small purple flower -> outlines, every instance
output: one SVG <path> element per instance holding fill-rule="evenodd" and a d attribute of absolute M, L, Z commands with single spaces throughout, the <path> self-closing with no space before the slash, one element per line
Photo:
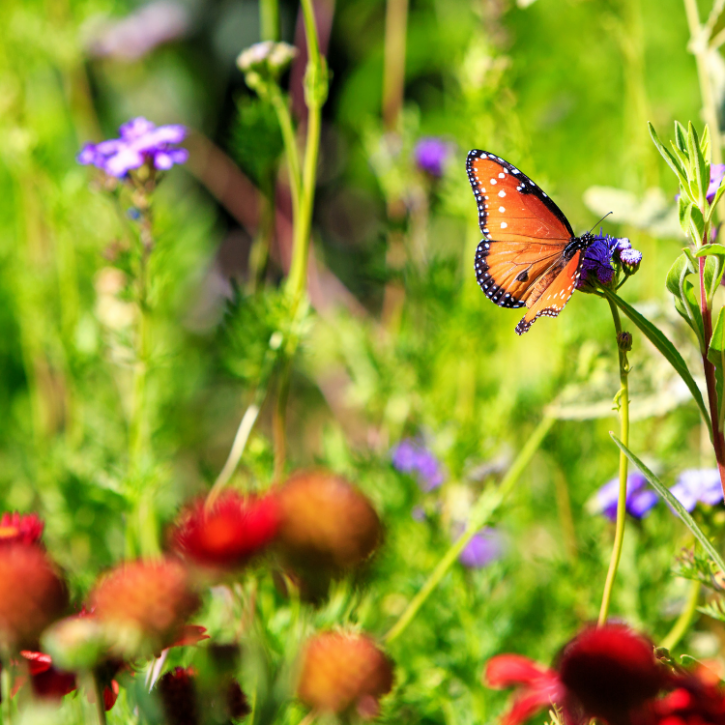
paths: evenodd
<path fill-rule="evenodd" d="M 469 568 L 481 568 L 486 566 L 501 557 L 504 551 L 504 543 L 502 535 L 494 529 L 490 528 L 484 528 L 474 535 L 470 542 L 468 543 L 459 556 L 460 563 Z"/>
<path fill-rule="evenodd" d="M 185 127 L 177 125 L 156 126 L 145 118 L 138 116 L 120 127 L 120 138 L 108 140 L 97 144 L 86 144 L 77 157 L 79 163 L 85 165 L 94 165 L 114 177 L 121 178 L 127 175 L 130 170 L 139 168 L 147 163 L 157 170 L 168 170 L 175 164 L 185 163 L 188 158 L 188 150 L 174 146 L 184 140 L 186 133 Z"/>
<path fill-rule="evenodd" d="M 585 252 L 582 264 L 580 277 L 577 283 L 577 289 L 585 289 L 597 282 L 605 286 L 609 285 L 615 280 L 616 266 L 621 264 L 627 274 L 632 274 L 638 269 L 642 259 L 642 254 L 631 246 L 630 240 L 626 238 L 615 238 L 604 234 L 600 231 L 599 235 L 594 236 L 592 242 Z"/>
<path fill-rule="evenodd" d="M 723 493 L 718 469 L 689 469 L 682 472 L 670 490 L 688 512 L 692 511 L 698 502 L 714 505 L 723 501 Z"/>
<path fill-rule="evenodd" d="M 634 517 L 639 519 L 644 518 L 657 503 L 659 499 L 656 493 L 646 487 L 646 478 L 641 474 L 636 472 L 628 475 L 627 480 L 627 492 L 626 511 Z M 604 516 L 612 521 L 616 521 L 616 516 L 619 488 L 619 478 L 614 478 L 602 486 L 596 494 L 597 508 Z"/>
<path fill-rule="evenodd" d="M 617 248 L 618 240 L 608 235 L 599 234 L 585 251 L 584 257 L 581 268 L 581 274 L 576 287 L 580 289 L 588 283 L 597 281 L 603 285 L 609 285 L 614 278 L 615 270 L 612 265 L 613 256 Z"/>
<path fill-rule="evenodd" d="M 422 489 L 427 492 L 439 487 L 444 482 L 444 476 L 439 462 L 432 452 L 427 449 L 421 441 L 408 438 L 400 442 L 391 452 L 393 466 L 400 472 L 416 475 Z"/>
<path fill-rule="evenodd" d="M 725 175 L 725 164 L 712 164 L 710 171 L 710 182 L 706 194 L 706 198 L 708 202 L 712 203 L 716 194 Z"/>
<path fill-rule="evenodd" d="M 436 137 L 427 137 L 419 140 L 416 145 L 414 151 L 414 157 L 418 168 L 434 177 L 442 177 L 445 163 L 449 153 L 449 147 L 444 141 Z"/>

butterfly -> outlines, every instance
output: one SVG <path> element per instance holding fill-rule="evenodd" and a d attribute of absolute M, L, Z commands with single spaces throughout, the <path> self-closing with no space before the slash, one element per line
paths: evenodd
<path fill-rule="evenodd" d="M 577 237 L 567 219 L 556 204 L 531 179 L 510 163 L 495 155 L 481 150 L 473 150 L 468 153 L 466 168 L 478 207 L 480 227 L 484 237 L 477 248 L 474 265 L 478 283 L 491 301 L 502 307 L 512 308 L 529 307 L 528 311 L 515 328 L 519 336 L 527 331 L 539 316 L 556 317 L 568 302 L 579 280 L 585 251 L 595 240 L 589 232 Z"/>

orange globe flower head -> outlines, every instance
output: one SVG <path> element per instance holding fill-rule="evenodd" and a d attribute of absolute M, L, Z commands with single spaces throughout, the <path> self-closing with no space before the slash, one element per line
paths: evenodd
<path fill-rule="evenodd" d="M 0 546 L 0 645 L 6 652 L 33 646 L 44 629 L 61 616 L 68 603 L 68 591 L 55 566 L 44 551 L 38 547 L 16 542 Z"/>
<path fill-rule="evenodd" d="M 14 543 L 19 543 L 27 545 L 39 544 L 44 528 L 44 522 L 35 514 L 20 514 L 16 512 L 10 513 L 5 511 L 0 518 L 0 545 Z"/>
<path fill-rule="evenodd" d="M 310 471 L 294 474 L 277 491 L 281 514 L 281 524 L 278 537 L 279 548 L 284 559 L 294 568 L 317 571 L 321 569 L 336 573 L 358 566 L 369 557 L 379 544 L 382 534 L 379 518 L 368 498 L 342 477 L 326 471 Z"/>
<path fill-rule="evenodd" d="M 170 534 L 171 547 L 189 562 L 202 567 L 230 571 L 243 567 L 257 554 L 263 551 L 276 535 L 279 524 L 279 508 L 276 498 L 269 496 L 264 497 L 244 496 L 233 490 L 226 490 L 209 506 L 204 499 L 197 499 L 183 511 Z"/>
<path fill-rule="evenodd" d="M 354 710 L 363 719 L 371 719 L 379 715 L 379 698 L 391 691 L 393 684 L 393 668 L 391 660 L 382 652 L 370 637 L 361 634 L 331 631 L 318 634 L 309 641 L 302 655 L 297 695 L 305 704 L 318 711 L 339 714 Z"/>
<path fill-rule="evenodd" d="M 143 560 L 121 564 L 102 577 L 91 594 L 90 606 L 98 620 L 104 628 L 115 653 L 127 658 L 156 652 L 173 643 L 180 635 L 186 621 L 201 605 L 200 598 L 192 588 L 187 568 L 174 559 L 165 558 L 156 560 Z"/>

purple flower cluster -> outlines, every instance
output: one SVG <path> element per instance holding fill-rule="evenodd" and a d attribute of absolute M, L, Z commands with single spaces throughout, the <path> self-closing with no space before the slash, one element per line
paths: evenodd
<path fill-rule="evenodd" d="M 414 156 L 415 162 L 420 170 L 434 177 L 440 178 L 443 174 L 445 163 L 449 154 L 449 146 L 442 139 L 435 137 L 426 137 L 419 140 L 416 145 L 414 151 Z"/>
<path fill-rule="evenodd" d="M 627 480 L 627 490 L 626 511 L 634 517 L 640 519 L 646 516 L 659 500 L 657 494 L 652 490 L 647 488 L 646 478 L 641 474 L 636 472 L 628 475 Z M 597 509 L 608 519 L 615 522 L 619 488 L 619 478 L 614 478 L 602 486 L 596 494 Z"/>
<path fill-rule="evenodd" d="M 710 171 L 710 182 L 706 194 L 706 198 L 708 202 L 712 203 L 716 194 L 725 175 L 725 164 L 712 164 Z"/>
<path fill-rule="evenodd" d="M 481 568 L 486 566 L 501 557 L 504 551 L 504 541 L 502 535 L 494 529 L 490 528 L 484 528 L 474 535 L 470 542 L 468 543 L 459 556 L 460 563 L 468 568 Z"/>
<path fill-rule="evenodd" d="M 185 163 L 189 157 L 186 149 L 175 147 L 186 137 L 186 128 L 180 125 L 156 126 L 143 117 L 138 117 L 122 125 L 119 130 L 121 138 L 108 140 L 97 144 L 86 144 L 77 157 L 79 163 L 85 165 L 94 165 L 112 176 L 120 178 L 126 176 L 130 170 L 139 168 L 147 163 L 155 170 L 168 170 L 175 164 Z"/>
<path fill-rule="evenodd" d="M 723 499 L 723 493 L 718 469 L 689 469 L 682 472 L 674 485 L 670 490 L 688 512 L 692 511 L 698 502 L 713 505 L 720 503 Z"/>
<path fill-rule="evenodd" d="M 444 478 L 441 466 L 437 458 L 425 446 L 420 440 L 407 438 L 401 441 L 391 452 L 393 465 L 398 471 L 417 476 L 420 487 L 425 491 L 431 491 L 443 484 Z"/>
<path fill-rule="evenodd" d="M 597 282 L 603 285 L 609 285 L 613 282 L 616 272 L 616 265 L 620 264 L 627 274 L 631 274 L 637 270 L 642 260 L 642 253 L 632 248 L 630 241 L 626 238 L 615 238 L 600 232 L 585 252 L 577 288 L 581 289 L 592 283 Z"/>

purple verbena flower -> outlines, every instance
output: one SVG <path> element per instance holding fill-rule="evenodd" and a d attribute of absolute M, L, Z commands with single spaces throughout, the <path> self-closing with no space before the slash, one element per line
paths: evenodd
<path fill-rule="evenodd" d="M 628 475 L 627 480 L 627 490 L 626 511 L 634 517 L 639 519 L 644 518 L 657 503 L 659 499 L 656 493 L 646 487 L 646 478 L 640 473 L 636 472 Z M 596 494 L 597 509 L 607 518 L 612 521 L 616 521 L 616 514 L 619 490 L 619 478 L 613 478 L 601 487 Z"/>
<path fill-rule="evenodd" d="M 460 563 L 469 568 L 481 568 L 486 566 L 501 557 L 504 551 L 504 542 L 501 534 L 494 529 L 490 528 L 484 528 L 474 535 L 459 556 Z"/>
<path fill-rule="evenodd" d="M 449 153 L 449 147 L 444 141 L 436 137 L 427 137 L 419 140 L 416 145 L 414 151 L 414 155 L 415 161 L 419 169 L 435 177 L 442 177 L 445 163 Z"/>
<path fill-rule="evenodd" d="M 391 452 L 393 465 L 398 471 L 417 476 L 420 487 L 425 491 L 430 491 L 440 486 L 445 479 L 439 462 L 433 453 L 429 451 L 421 441 L 408 438 L 400 442 Z"/>
<path fill-rule="evenodd" d="M 706 198 L 708 202 L 712 203 L 716 194 L 725 175 L 725 164 L 712 164 L 710 170 L 710 182 L 706 194 Z"/>
<path fill-rule="evenodd" d="M 692 511 L 698 502 L 714 505 L 723 501 L 723 493 L 718 469 L 689 469 L 682 472 L 670 490 L 688 512 Z"/>
<path fill-rule="evenodd" d="M 97 144 L 86 144 L 77 157 L 79 163 L 85 165 L 94 165 L 112 176 L 119 178 L 126 176 L 130 170 L 139 168 L 147 163 L 156 170 L 168 170 L 175 164 L 185 163 L 188 158 L 188 150 L 176 147 L 186 136 L 185 126 L 177 125 L 156 126 L 143 117 L 138 117 L 120 126 L 120 138 L 108 140 Z"/>

